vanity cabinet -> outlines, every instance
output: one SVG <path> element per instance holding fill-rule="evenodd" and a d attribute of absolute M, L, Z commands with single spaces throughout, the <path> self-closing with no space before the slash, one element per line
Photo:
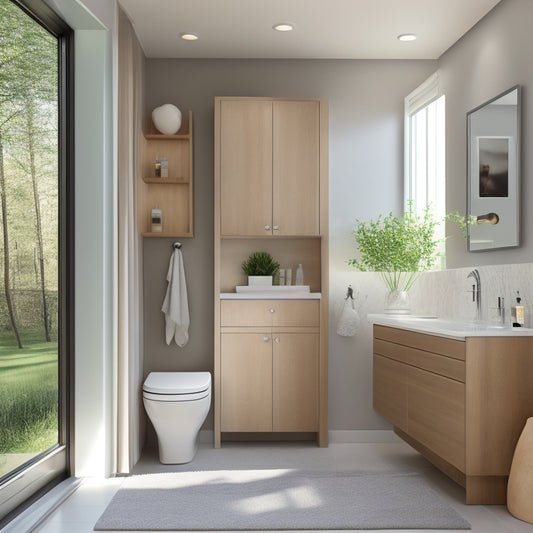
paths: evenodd
<path fill-rule="evenodd" d="M 220 208 L 220 228 L 222 236 L 309 235 L 320 235 L 319 201 L 320 191 L 320 101 L 240 98 L 218 98 L 219 122 L 220 177 L 221 185 Z"/>
<path fill-rule="evenodd" d="M 390 327 L 374 325 L 374 376 L 373 401 L 374 409 L 394 425 L 396 433 L 445 473 L 465 488 L 467 504 L 504 504 L 506 500 L 506 485 L 515 446 L 527 418 L 533 415 L 533 359 L 531 355 L 533 347 L 533 337 L 467 337 L 463 340 L 453 339 Z"/>
<path fill-rule="evenodd" d="M 165 135 L 158 132 L 152 124 L 150 131 L 143 136 L 140 143 L 140 181 L 138 189 L 138 224 L 140 233 L 146 237 L 193 237 L 193 132 L 192 111 L 182 115 L 182 124 L 179 131 L 174 135 Z M 154 207 L 162 210 L 162 231 L 157 232 L 152 231 L 151 222 L 151 212 Z M 156 160 L 164 156 L 168 161 L 168 177 L 156 177 L 155 164 Z"/>
<path fill-rule="evenodd" d="M 220 369 L 220 428 L 222 432 L 314 432 L 318 431 L 319 359 L 319 301 L 287 300 L 221 300 Z"/>

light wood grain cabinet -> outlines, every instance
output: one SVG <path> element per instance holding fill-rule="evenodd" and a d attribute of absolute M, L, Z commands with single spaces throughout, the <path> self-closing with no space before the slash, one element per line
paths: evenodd
<path fill-rule="evenodd" d="M 221 398 L 220 415 L 221 432 L 314 432 L 318 431 L 319 363 L 320 344 L 319 339 L 319 302 L 311 300 L 222 300 L 221 305 L 220 375 Z"/>
<path fill-rule="evenodd" d="M 318 333 L 280 333 L 275 330 L 263 333 L 221 333 L 221 432 L 317 432 L 318 416 L 318 371 L 319 337 Z"/>
<path fill-rule="evenodd" d="M 328 142 L 328 108 L 325 99 L 311 98 L 227 97 L 215 97 L 214 207 L 214 445 L 219 448 L 223 440 L 256 440 L 316 439 L 319 446 L 328 446 Z M 246 283 L 241 267 L 242 261 L 255 251 L 268 251 L 280 264 L 281 268 L 296 270 L 299 263 L 303 264 L 305 285 L 309 285 L 310 298 L 296 300 L 273 291 L 270 300 L 248 300 L 234 288 Z"/>
<path fill-rule="evenodd" d="M 403 364 L 388 358 L 380 356 L 375 354 L 373 361 L 373 401 L 374 409 L 378 412 L 395 426 L 403 430 L 407 430 L 407 367 Z"/>
<path fill-rule="evenodd" d="M 309 235 L 320 235 L 319 203 L 320 193 L 320 103 L 316 100 L 298 100 L 284 101 L 269 99 L 220 99 L 220 147 L 220 173 L 221 187 L 220 228 L 222 236 Z"/>
<path fill-rule="evenodd" d="M 374 409 L 394 425 L 396 433 L 424 455 L 440 469 L 465 488 L 467 504 L 502 504 L 506 502 L 506 485 L 515 446 L 527 418 L 533 415 L 533 357 L 533 337 L 468 337 L 463 341 L 376 325 L 374 329 L 374 380 L 373 397 Z"/>
<path fill-rule="evenodd" d="M 228 333 L 221 335 L 221 369 L 220 373 L 221 399 L 221 425 L 222 431 L 235 432 L 243 431 L 268 432 L 272 431 L 272 347 L 269 334 L 253 333 Z"/>

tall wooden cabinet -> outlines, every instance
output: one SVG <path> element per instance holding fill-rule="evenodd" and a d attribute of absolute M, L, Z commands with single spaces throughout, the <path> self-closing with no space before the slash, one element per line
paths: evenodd
<path fill-rule="evenodd" d="M 328 124 L 327 103 L 321 99 L 295 99 L 219 97 L 215 101 L 215 337 L 214 391 L 215 446 L 220 446 L 222 440 L 244 434 L 265 438 L 265 432 L 283 440 L 289 434 L 302 434 L 303 439 L 313 436 L 322 447 L 328 444 L 327 404 L 328 234 L 327 191 L 328 147 L 327 138 Z M 235 293 L 235 286 L 248 284 L 239 266 L 252 251 L 269 251 L 285 267 L 295 269 L 300 262 L 304 265 L 305 284 L 310 285 L 312 294 L 290 299 L 277 296 L 255 299 Z"/>

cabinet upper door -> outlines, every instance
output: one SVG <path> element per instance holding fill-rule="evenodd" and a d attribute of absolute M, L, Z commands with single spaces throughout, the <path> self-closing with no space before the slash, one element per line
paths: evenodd
<path fill-rule="evenodd" d="M 320 113 L 318 101 L 273 101 L 273 227 L 275 235 L 316 235 L 320 234 L 319 219 L 319 201 L 320 193 L 319 170 L 319 147 Z"/>
<path fill-rule="evenodd" d="M 220 107 L 220 145 L 221 235 L 272 235 L 272 102 L 252 100 L 222 100 Z"/>

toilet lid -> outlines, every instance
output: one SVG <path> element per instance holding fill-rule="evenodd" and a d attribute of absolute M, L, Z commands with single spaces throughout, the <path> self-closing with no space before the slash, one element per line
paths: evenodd
<path fill-rule="evenodd" d="M 143 385 L 143 391 L 159 394 L 187 394 L 201 392 L 209 389 L 211 382 L 211 374 L 208 372 L 151 372 L 147 377 Z"/>

